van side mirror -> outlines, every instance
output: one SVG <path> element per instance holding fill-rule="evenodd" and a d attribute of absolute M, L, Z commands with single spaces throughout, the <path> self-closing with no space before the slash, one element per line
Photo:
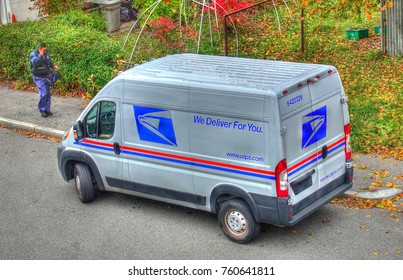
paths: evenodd
<path fill-rule="evenodd" d="M 74 125 L 73 127 L 74 137 L 76 141 L 82 140 L 84 137 L 84 125 L 82 121 L 80 120 L 78 120 Z"/>

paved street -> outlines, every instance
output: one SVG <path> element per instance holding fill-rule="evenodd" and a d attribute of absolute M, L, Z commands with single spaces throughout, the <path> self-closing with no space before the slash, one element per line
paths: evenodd
<path fill-rule="evenodd" d="M 258 239 L 247 245 L 239 245 L 231 242 L 222 234 L 217 222 L 216 216 L 208 213 L 120 194 L 106 193 L 98 195 L 92 203 L 82 204 L 77 197 L 72 182 L 68 183 L 64 182 L 57 168 L 56 151 L 58 143 L 43 139 L 27 137 L 8 129 L 0 127 L 0 260 L 15 259 L 240 259 L 384 259 L 403 259 L 403 244 L 402 213 L 395 213 L 379 209 L 363 210 L 348 209 L 338 205 L 329 204 L 293 228 L 282 228 L 266 225 Z"/>

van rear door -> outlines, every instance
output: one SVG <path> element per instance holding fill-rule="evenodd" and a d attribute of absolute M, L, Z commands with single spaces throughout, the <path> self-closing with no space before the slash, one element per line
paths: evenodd
<path fill-rule="evenodd" d="M 346 160 L 344 150 L 345 141 L 344 130 L 343 105 L 341 101 L 341 84 L 335 68 L 331 68 L 325 72 L 320 73 L 298 85 L 299 89 L 281 97 L 279 101 L 282 118 L 282 125 L 286 130 L 284 137 L 285 150 L 288 167 L 288 173 L 290 185 L 290 193 L 293 203 L 293 212 L 297 213 L 340 185 L 344 182 L 345 166 Z M 304 82 L 308 86 L 301 86 Z"/>
<path fill-rule="evenodd" d="M 317 148 L 313 138 L 312 140 L 303 128 L 315 121 L 315 116 L 313 116 L 311 95 L 307 86 L 299 86 L 299 89 L 282 96 L 279 100 L 282 130 L 284 134 L 283 136 L 285 156 L 287 161 L 289 182 L 291 187 L 288 194 L 292 197 L 293 206 L 299 203 L 304 199 L 308 197 L 316 197 L 318 186 L 316 172 Z M 299 211 L 293 209 L 294 213 Z"/>
<path fill-rule="evenodd" d="M 339 77 L 335 68 L 330 68 L 327 73 L 323 73 L 314 77 L 308 85 L 312 101 L 313 115 L 315 119 L 314 126 L 316 128 L 315 141 L 317 152 L 317 170 L 316 174 L 318 185 L 318 199 L 340 185 L 344 182 L 346 162 L 345 145 L 345 132 L 344 128 L 348 121 L 344 119 L 343 110 L 343 106 L 347 106 L 342 89 Z"/>

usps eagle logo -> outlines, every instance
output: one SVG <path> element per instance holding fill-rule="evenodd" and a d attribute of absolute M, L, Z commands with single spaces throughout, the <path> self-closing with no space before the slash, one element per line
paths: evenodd
<path fill-rule="evenodd" d="M 302 134 L 302 147 L 303 149 L 312 145 L 313 144 L 326 137 L 327 123 L 327 110 L 326 106 L 324 106 L 304 116 L 303 115 Z"/>
<path fill-rule="evenodd" d="M 155 108 L 144 107 L 138 106 L 134 106 L 134 114 L 137 126 L 139 136 L 140 140 L 158 143 L 168 145 L 177 146 L 177 144 L 173 125 L 171 111 L 164 110 Z"/>

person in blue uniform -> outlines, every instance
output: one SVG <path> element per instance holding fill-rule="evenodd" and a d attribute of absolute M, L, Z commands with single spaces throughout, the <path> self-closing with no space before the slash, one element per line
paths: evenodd
<path fill-rule="evenodd" d="M 58 67 L 51 59 L 50 55 L 47 50 L 47 47 L 45 43 L 40 43 L 36 49 L 30 55 L 30 66 L 33 77 L 33 80 L 37 87 L 39 94 L 40 98 L 38 104 L 38 109 L 43 117 L 47 117 L 52 114 L 51 109 L 51 103 L 50 86 L 51 84 L 47 78 L 48 75 L 53 71 L 58 71 Z"/>

